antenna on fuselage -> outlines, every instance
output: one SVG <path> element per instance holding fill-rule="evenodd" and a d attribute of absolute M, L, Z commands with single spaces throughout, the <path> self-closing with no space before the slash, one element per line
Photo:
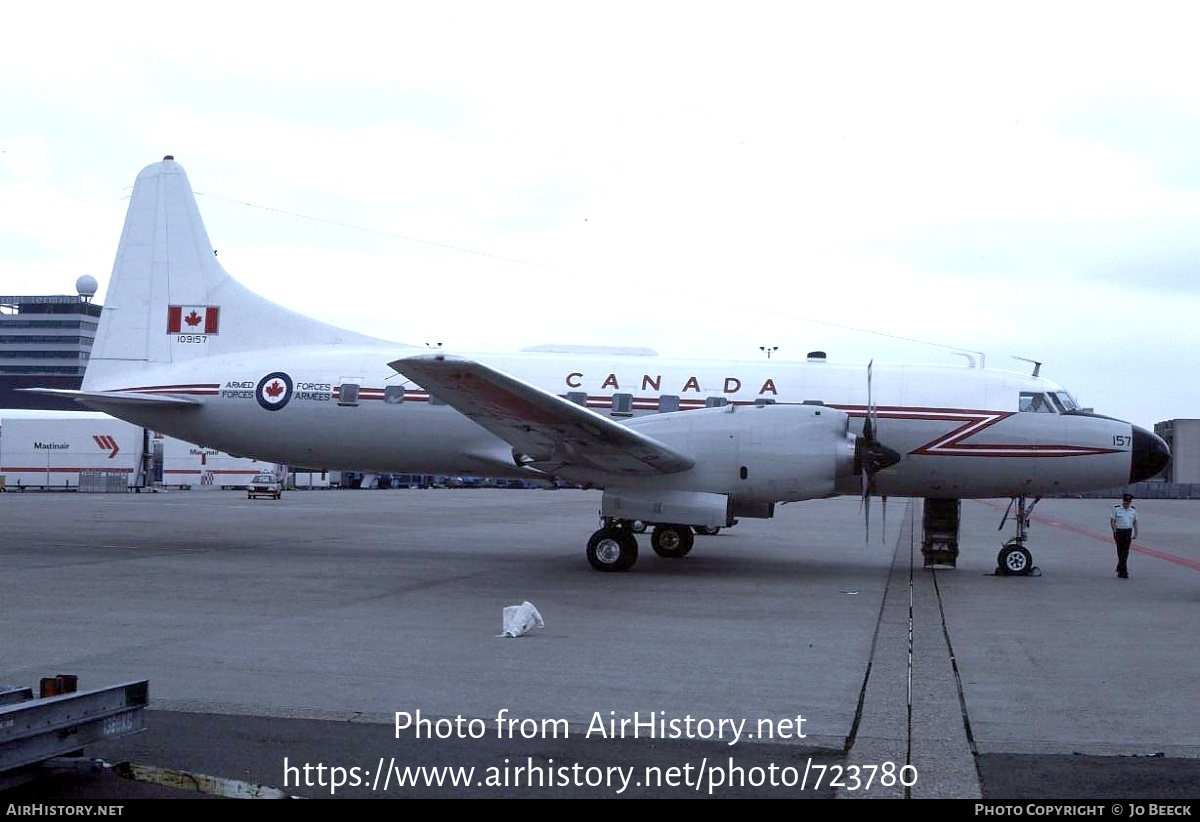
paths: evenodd
<path fill-rule="evenodd" d="M 1014 359 L 1031 363 L 1034 365 L 1032 373 L 1032 377 L 1039 377 L 1041 362 L 1031 359 L 1013 355 Z"/>

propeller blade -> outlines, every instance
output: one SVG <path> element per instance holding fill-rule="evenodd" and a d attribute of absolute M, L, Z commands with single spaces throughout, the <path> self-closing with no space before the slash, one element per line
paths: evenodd
<path fill-rule="evenodd" d="M 867 473 L 864 469 L 862 473 L 862 495 L 860 499 L 860 510 L 863 514 L 864 518 L 865 532 L 865 545 L 869 546 L 870 532 L 870 495 L 871 489 Z"/>
<path fill-rule="evenodd" d="M 901 455 L 894 450 L 882 444 L 878 437 L 877 413 L 873 398 L 873 359 L 868 363 L 867 376 L 867 404 L 862 434 L 856 442 L 855 456 L 856 468 L 862 479 L 862 500 L 860 508 L 863 512 L 869 541 L 870 497 L 875 494 L 877 489 L 875 479 L 878 472 L 900 461 Z M 883 513 L 886 519 L 886 496 Z"/>
<path fill-rule="evenodd" d="M 873 399 L 873 358 L 868 364 L 867 387 L 868 399 L 867 397 L 866 421 L 864 425 L 864 433 L 869 439 L 873 439 L 876 435 L 876 409 Z"/>
<path fill-rule="evenodd" d="M 870 536 L 870 498 L 873 491 L 874 475 L 872 453 L 875 442 L 873 419 L 872 379 L 873 359 L 868 363 L 867 374 L 867 405 L 862 437 L 857 444 L 862 446 L 859 458 L 862 482 L 862 495 L 860 507 L 864 514 L 865 538 L 868 544 Z"/>
<path fill-rule="evenodd" d="M 869 545 L 870 525 L 870 495 L 864 497 L 864 523 L 866 531 L 865 538 Z"/>

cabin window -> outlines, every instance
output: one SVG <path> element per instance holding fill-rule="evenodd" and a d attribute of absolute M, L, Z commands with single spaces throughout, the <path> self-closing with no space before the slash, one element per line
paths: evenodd
<path fill-rule="evenodd" d="M 679 410 L 679 402 L 680 398 L 676 395 L 663 395 L 659 397 L 658 406 L 658 412 L 665 413 L 674 412 Z"/>
<path fill-rule="evenodd" d="M 706 399 L 705 406 L 709 408 L 720 407 L 727 406 L 729 401 L 726 397 L 716 396 L 711 396 Z"/>
<path fill-rule="evenodd" d="M 632 394 L 626 393 L 616 393 L 612 397 L 611 404 L 612 414 L 632 415 Z"/>
<path fill-rule="evenodd" d="M 774 404 L 776 403 L 776 400 L 772 398 L 758 398 L 754 401 L 756 406 L 762 406 Z"/>
<path fill-rule="evenodd" d="M 587 392 L 577 392 L 568 392 L 566 396 L 567 400 L 578 405 L 585 407 L 587 406 Z"/>
<path fill-rule="evenodd" d="M 405 390 L 403 386 L 395 385 L 385 386 L 384 395 L 384 400 L 386 404 L 401 404 L 404 400 Z"/>
<path fill-rule="evenodd" d="M 447 404 L 446 402 L 440 399 L 432 394 L 428 394 L 428 404 L 431 406 L 443 406 Z"/>
<path fill-rule="evenodd" d="M 360 385 L 356 383 L 342 383 L 339 389 L 339 394 L 338 405 L 345 406 L 354 406 L 358 405 L 359 393 Z"/>

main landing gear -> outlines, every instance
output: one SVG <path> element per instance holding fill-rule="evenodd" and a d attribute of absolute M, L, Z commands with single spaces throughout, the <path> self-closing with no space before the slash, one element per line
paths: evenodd
<path fill-rule="evenodd" d="M 626 571 L 636 563 L 638 555 L 638 545 L 635 532 L 645 531 L 645 526 L 638 528 L 639 522 L 614 518 L 605 518 L 603 526 L 592 534 L 588 541 L 586 551 L 587 559 L 594 569 L 602 571 Z M 687 555 L 694 546 L 695 536 L 691 526 L 672 524 L 656 524 L 651 536 L 651 545 L 656 554 L 665 558 L 679 558 Z"/>
<path fill-rule="evenodd" d="M 638 547 L 636 538 L 627 521 L 609 519 L 605 526 L 594 532 L 588 541 L 586 551 L 587 559 L 594 569 L 602 571 L 625 571 L 636 562 L 638 555 Z"/>
<path fill-rule="evenodd" d="M 1025 545 L 1032 511 L 1041 498 L 1037 498 L 1027 508 L 1025 496 L 1019 496 L 1011 500 L 999 528 L 1003 528 L 1015 502 L 1017 506 L 1016 518 L 1017 528 L 1016 536 L 1004 543 L 997 557 L 997 575 L 1026 576 L 1034 570 L 1032 555 Z"/>
<path fill-rule="evenodd" d="M 652 547 L 656 554 L 665 558 L 678 558 L 687 555 L 694 545 L 694 535 L 692 529 L 687 526 L 669 525 L 657 525 L 652 533 L 651 541 Z"/>

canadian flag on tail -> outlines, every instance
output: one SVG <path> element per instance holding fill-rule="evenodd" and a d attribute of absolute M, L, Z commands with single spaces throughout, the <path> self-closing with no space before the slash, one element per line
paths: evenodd
<path fill-rule="evenodd" d="M 168 306 L 167 327 L 167 333 L 174 334 L 180 333 L 217 334 L 219 323 L 219 306 L 182 306 L 174 305 Z"/>

